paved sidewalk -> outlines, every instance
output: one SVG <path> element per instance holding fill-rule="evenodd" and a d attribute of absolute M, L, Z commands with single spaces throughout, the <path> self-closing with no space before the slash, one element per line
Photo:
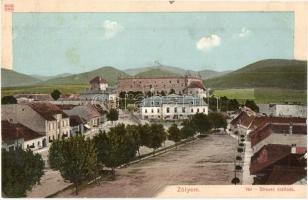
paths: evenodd
<path fill-rule="evenodd" d="M 243 175 L 242 184 L 245 185 L 252 185 L 253 183 L 253 177 L 254 176 L 250 175 L 250 169 L 249 171 L 251 156 L 252 158 L 252 150 L 250 141 L 245 140 L 245 151 L 244 160 L 243 171 Z"/>

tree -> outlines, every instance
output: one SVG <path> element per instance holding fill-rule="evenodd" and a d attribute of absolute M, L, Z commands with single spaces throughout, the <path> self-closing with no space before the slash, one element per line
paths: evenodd
<path fill-rule="evenodd" d="M 160 96 L 166 96 L 166 93 L 163 89 L 160 94 L 162 95 Z"/>
<path fill-rule="evenodd" d="M 140 136 L 141 142 L 141 146 L 148 146 L 150 145 L 151 135 L 151 129 L 150 125 L 146 123 L 147 124 L 142 125 L 138 125 L 138 131 Z"/>
<path fill-rule="evenodd" d="M 229 110 L 235 110 L 239 109 L 240 104 L 239 103 L 236 99 L 231 99 L 229 102 Z"/>
<path fill-rule="evenodd" d="M 56 89 L 57 90 L 53 90 L 53 93 L 52 91 L 51 95 L 54 100 L 58 100 L 60 98 L 61 94 L 61 92 L 60 91 Z"/>
<path fill-rule="evenodd" d="M 62 150 L 63 142 L 60 140 L 54 140 L 50 148 L 49 149 L 49 160 L 48 158 L 49 165 L 51 169 L 58 170 L 61 166 L 62 162 L 64 158 L 63 157 Z"/>
<path fill-rule="evenodd" d="M 115 174 L 114 168 L 118 166 L 128 162 L 135 158 L 137 150 L 140 148 L 136 144 L 134 139 L 131 134 L 130 136 L 123 123 L 111 128 L 107 134 L 103 132 L 98 135 L 94 137 L 94 143 L 97 149 L 99 158 L 98 159 L 100 163 L 112 169 L 113 174 Z"/>
<path fill-rule="evenodd" d="M 140 132 L 138 126 L 134 125 L 127 125 L 126 128 L 128 136 L 133 138 L 134 140 L 134 147 L 132 148 L 137 149 L 138 154 L 140 157 L 139 147 L 142 146 L 142 142 Z"/>
<path fill-rule="evenodd" d="M 206 115 L 202 113 L 199 113 L 195 114 L 192 118 L 192 122 L 194 127 L 196 131 L 201 133 L 202 134 L 206 133 L 207 132 L 212 128 L 212 124 L 207 115 Z"/>
<path fill-rule="evenodd" d="M 112 110 L 111 108 L 107 114 L 107 118 L 108 120 L 113 122 L 114 121 L 118 120 L 119 112 L 115 109 L 112 108 Z"/>
<path fill-rule="evenodd" d="M 18 149 L 11 151 L 7 151 L 2 148 L 2 191 L 4 195 L 11 198 L 22 197 L 26 197 L 26 191 L 31 189 L 35 184 L 39 183 L 40 179 L 44 173 L 43 171 L 44 167 L 44 162 L 40 154 L 35 154 L 30 150 L 25 151 L 20 148 L 16 148 Z"/>
<path fill-rule="evenodd" d="M 256 112 L 259 112 L 259 108 L 253 100 L 247 100 L 246 99 L 245 106 L 250 108 L 251 109 Z"/>
<path fill-rule="evenodd" d="M 1 103 L 2 105 L 9 104 L 17 104 L 17 101 L 15 97 L 13 96 L 4 96 L 3 98 L 2 96 Z"/>
<path fill-rule="evenodd" d="M 53 158 L 54 154 L 49 155 L 49 162 L 53 164 L 54 168 L 60 171 L 62 177 L 67 180 L 71 181 L 75 186 L 75 191 L 77 196 L 78 192 L 78 187 L 83 181 L 93 177 L 96 173 L 97 169 L 97 156 L 96 149 L 93 142 L 89 139 L 86 139 L 82 136 L 75 136 L 65 140 L 59 141 L 60 145 L 59 144 L 50 148 L 62 148 L 55 150 L 62 155 L 57 158 Z M 53 142 L 52 147 L 54 144 L 58 144 Z M 56 161 L 57 163 L 52 163 Z"/>
<path fill-rule="evenodd" d="M 184 125 L 181 129 L 181 135 L 183 139 L 184 139 L 194 136 L 195 132 L 193 128 L 193 127 L 186 125 Z"/>
<path fill-rule="evenodd" d="M 212 124 L 215 129 L 219 128 L 223 128 L 226 129 L 227 127 L 227 121 L 225 117 L 220 113 L 216 112 L 212 112 L 214 113 L 210 113 L 208 116 L 208 117 Z"/>
<path fill-rule="evenodd" d="M 182 137 L 181 134 L 180 130 L 175 123 L 171 125 L 168 130 L 168 139 L 175 142 L 175 146 L 176 144 L 176 143 L 180 141 Z"/>
<path fill-rule="evenodd" d="M 153 148 L 155 154 L 155 150 L 162 146 L 162 144 L 166 139 L 167 134 L 166 133 L 162 124 L 158 124 L 154 123 L 155 124 L 151 124 L 150 128 L 149 143 L 146 147 Z"/>
<path fill-rule="evenodd" d="M 175 90 L 172 88 L 171 87 L 169 94 L 175 94 Z"/>

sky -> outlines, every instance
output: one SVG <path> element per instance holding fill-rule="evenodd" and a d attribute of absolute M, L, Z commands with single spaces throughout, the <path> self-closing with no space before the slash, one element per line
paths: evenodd
<path fill-rule="evenodd" d="M 294 14 L 290 12 L 183 12 L 179 13 L 13 13 L 13 67 L 16 71 L 28 74 L 51 75 L 66 73 L 78 73 L 88 71 L 105 66 L 112 66 L 120 70 L 139 67 L 154 66 L 159 64 L 178 67 L 190 70 L 200 70 L 209 69 L 219 71 L 234 70 L 259 60 L 272 58 L 293 59 L 294 39 Z"/>

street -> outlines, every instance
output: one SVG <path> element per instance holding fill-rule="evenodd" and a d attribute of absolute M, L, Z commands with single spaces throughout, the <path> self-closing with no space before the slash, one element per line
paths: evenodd
<path fill-rule="evenodd" d="M 164 154 L 156 156 L 116 171 L 116 177 L 114 181 L 105 181 L 98 185 L 94 184 L 81 190 L 78 197 L 155 197 L 166 185 L 176 185 L 180 184 L 193 185 L 197 184 L 204 185 L 222 185 L 231 184 L 231 181 L 234 176 L 234 160 L 237 143 L 235 139 L 227 135 L 211 135 L 205 138 L 199 139 L 192 143 L 180 147 Z M 59 193 L 56 197 L 75 197 L 73 191 L 70 189 Z"/>

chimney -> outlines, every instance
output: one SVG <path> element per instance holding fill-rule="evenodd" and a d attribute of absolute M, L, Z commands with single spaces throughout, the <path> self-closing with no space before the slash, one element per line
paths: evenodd
<path fill-rule="evenodd" d="M 294 123 L 290 122 L 289 127 L 289 134 L 292 135 L 293 133 L 293 124 Z"/>
<path fill-rule="evenodd" d="M 296 154 L 296 144 L 292 144 L 291 147 L 291 154 Z"/>

